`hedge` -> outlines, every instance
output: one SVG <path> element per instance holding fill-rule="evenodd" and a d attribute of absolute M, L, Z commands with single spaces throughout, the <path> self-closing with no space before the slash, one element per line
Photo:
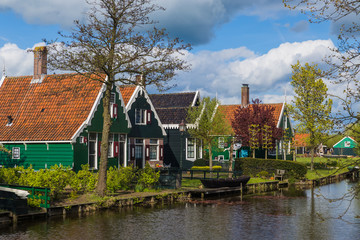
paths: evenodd
<path fill-rule="evenodd" d="M 304 178 L 307 172 L 307 169 L 305 165 L 297 162 L 280 160 L 267 159 L 267 160 L 263 159 L 245 158 L 239 158 L 235 160 L 235 171 L 243 171 L 244 176 L 245 175 L 255 176 L 263 171 L 267 171 L 270 174 L 275 174 L 277 169 L 285 170 L 285 178 L 291 178 L 289 177 L 299 178 Z"/>
<path fill-rule="evenodd" d="M 210 167 L 208 166 L 194 166 L 190 169 L 193 170 L 200 170 L 209 171 L 210 169 Z M 213 166 L 212 169 L 214 171 L 218 171 L 222 169 L 222 167 L 220 166 Z"/>
<path fill-rule="evenodd" d="M 194 161 L 193 166 L 209 166 L 209 160 L 207 159 L 198 159 Z M 213 161 L 213 166 L 218 166 L 219 164 L 219 162 L 217 161 Z"/>

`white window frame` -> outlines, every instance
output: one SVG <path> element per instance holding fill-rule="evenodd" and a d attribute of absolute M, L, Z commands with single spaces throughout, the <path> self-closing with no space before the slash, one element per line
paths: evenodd
<path fill-rule="evenodd" d="M 186 138 L 186 145 L 185 143 L 186 149 L 186 160 L 188 160 L 195 161 L 196 159 L 196 139 L 194 138 Z M 189 139 L 192 139 L 193 141 L 193 151 L 194 155 L 193 157 L 189 157 L 188 155 Z"/>
<path fill-rule="evenodd" d="M 349 141 L 344 141 L 344 147 L 346 148 L 350 148 L 351 146 L 351 142 Z"/>
<path fill-rule="evenodd" d="M 225 148 L 225 142 L 224 137 L 219 137 L 218 140 L 218 148 Z"/>
<path fill-rule="evenodd" d="M 116 95 L 115 93 L 111 93 L 111 95 L 109 101 L 109 105 L 110 117 L 113 118 L 114 118 L 114 108 L 113 106 L 116 102 Z"/>
<path fill-rule="evenodd" d="M 144 109 L 140 109 L 136 108 L 135 111 L 135 125 L 146 125 L 146 110 Z M 140 115 L 140 121 L 142 122 L 137 122 L 138 117 L 137 119 L 137 117 L 139 113 Z"/>
<path fill-rule="evenodd" d="M 196 148 L 198 152 L 196 152 L 196 156 L 195 156 L 197 159 L 202 158 L 202 149 L 203 151 L 202 141 L 203 140 L 199 139 L 195 142 L 198 143 L 199 143 L 200 146 L 199 147 L 197 143 L 196 146 Z M 197 154 L 198 153 L 200 154 Z"/>
<path fill-rule="evenodd" d="M 152 161 L 158 161 L 159 159 L 159 140 L 157 139 L 150 139 L 149 142 L 149 160 Z M 151 147 L 155 147 L 154 146 L 156 147 L 156 158 L 154 159 L 151 158 Z M 157 142 L 155 143 L 151 143 L 151 140 L 155 140 Z"/>
<path fill-rule="evenodd" d="M 108 154 L 108 158 L 113 158 L 114 156 L 114 134 L 109 134 L 109 140 L 108 145 L 109 143 Z"/>
<path fill-rule="evenodd" d="M 12 159 L 20 159 L 21 152 L 20 147 L 12 147 Z"/>
<path fill-rule="evenodd" d="M 99 159 L 98 152 L 99 149 L 98 148 L 99 141 L 98 137 L 98 133 L 92 133 L 94 132 L 90 133 L 89 132 L 88 143 L 88 163 L 90 167 L 90 149 L 90 141 L 95 143 L 95 149 L 94 147 L 95 152 L 94 157 L 95 155 L 94 163 L 94 167 L 89 169 L 93 170 L 97 170 L 98 168 L 98 163 Z M 94 137 L 94 139 L 91 138 Z"/>

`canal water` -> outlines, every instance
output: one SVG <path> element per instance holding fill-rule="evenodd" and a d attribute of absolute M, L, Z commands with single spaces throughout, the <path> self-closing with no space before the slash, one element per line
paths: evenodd
<path fill-rule="evenodd" d="M 342 197 L 356 184 L 345 181 L 325 186 L 311 190 L 299 190 L 291 189 L 274 192 L 263 195 L 255 195 L 242 198 L 238 196 L 203 201 L 194 201 L 190 203 L 167 206 L 158 206 L 146 208 L 136 208 L 99 212 L 83 217 L 50 218 L 49 221 L 20 223 L 15 227 L 0 229 L 0 239 L 115 239 L 292 239 L 312 239 L 316 240 L 327 239 L 360 239 L 360 201 L 356 199 L 345 198 L 341 201 L 328 201 L 337 198 Z"/>

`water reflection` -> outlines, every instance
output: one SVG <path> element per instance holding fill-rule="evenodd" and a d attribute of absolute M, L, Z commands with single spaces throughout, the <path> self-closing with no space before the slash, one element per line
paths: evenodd
<path fill-rule="evenodd" d="M 141 239 L 317 239 L 358 239 L 360 235 L 360 220 L 355 216 L 360 215 L 359 209 L 360 205 L 358 200 L 353 201 L 347 214 L 342 218 L 347 221 L 335 219 L 347 209 L 349 202 L 329 202 L 324 198 L 332 198 L 342 196 L 351 185 L 344 181 L 340 183 L 322 187 L 318 189 L 302 191 L 291 189 L 271 193 L 266 195 L 250 196 L 245 197 L 235 196 L 222 199 L 213 199 L 203 202 L 195 201 L 191 203 L 160 207 L 124 209 L 117 211 L 106 211 L 79 218 L 52 218 L 46 222 L 24 224 L 20 224 L 15 228 L 3 229 L 1 233 L 0 238 L 11 239 Z M 353 224 L 345 222 L 350 220 Z"/>

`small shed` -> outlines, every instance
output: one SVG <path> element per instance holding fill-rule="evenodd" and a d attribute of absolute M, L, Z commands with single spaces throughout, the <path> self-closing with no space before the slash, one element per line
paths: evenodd
<path fill-rule="evenodd" d="M 355 149 L 358 145 L 358 144 L 352 137 L 348 136 L 345 137 L 340 140 L 340 141 L 333 145 L 334 152 L 332 153 L 335 155 L 341 155 L 356 156 L 357 154 L 355 150 Z"/>

